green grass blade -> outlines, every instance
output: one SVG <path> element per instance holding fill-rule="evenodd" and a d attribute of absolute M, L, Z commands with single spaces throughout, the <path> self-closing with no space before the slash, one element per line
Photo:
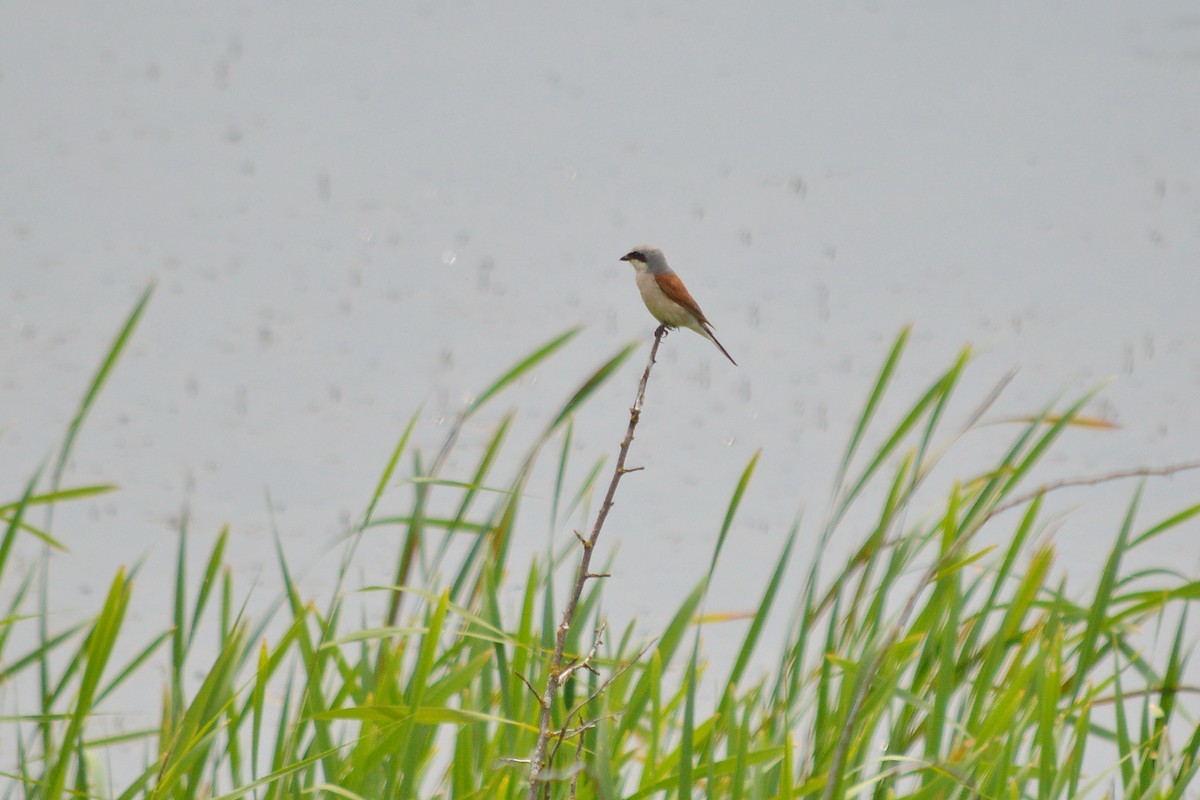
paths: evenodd
<path fill-rule="evenodd" d="M 68 431 L 60 449 L 51 477 L 51 488 L 56 491 L 60 485 L 63 472 L 77 436 L 86 418 L 134 331 L 149 301 L 154 289 L 152 282 L 144 291 L 127 317 L 125 322 L 101 363 L 100 367 L 90 383 L 81 403 L 68 427 Z"/>
<path fill-rule="evenodd" d="M 559 428 L 620 368 L 633 352 L 639 348 L 640 344 L 635 342 L 621 349 L 590 376 L 585 381 L 576 391 L 560 408 L 543 435 L 543 439 Z"/>
<path fill-rule="evenodd" d="M 911 332 L 911 326 L 906 326 L 897 337 L 874 383 L 865 406 L 852 433 L 834 482 L 835 490 L 843 484 L 852 461 L 876 411 L 897 368 Z"/>
<path fill-rule="evenodd" d="M 468 407 L 463 415 L 464 419 L 472 415 L 493 397 L 542 362 L 581 332 L 582 327 L 573 327 L 555 337 L 513 366 L 486 388 Z"/>
<path fill-rule="evenodd" d="M 711 583 L 718 561 L 734 519 L 756 467 L 762 450 L 756 451 L 744 469 L 735 488 L 733 495 L 727 507 L 709 565 L 706 582 Z"/>
<path fill-rule="evenodd" d="M 771 576 L 768 581 L 756 610 L 725 684 L 727 693 L 732 693 L 749 665 L 753 652 L 761 637 L 762 632 L 791 559 L 791 555 L 799 530 L 799 524 L 793 526 L 789 533 Z"/>
<path fill-rule="evenodd" d="M 47 797 L 57 798 L 65 792 L 69 766 L 83 757 L 83 753 L 79 748 L 87 717 L 92 714 L 97 691 L 113 649 L 128 604 L 130 589 L 123 570 L 119 570 L 113 581 L 100 613 L 88 635 L 83 654 L 85 663 L 66 729 L 62 736 L 63 748 L 59 750 L 49 767 L 45 781 Z"/>
<path fill-rule="evenodd" d="M 1117 582 L 1122 560 L 1127 550 L 1134 519 L 1139 503 L 1142 490 L 1140 485 L 1129 505 L 1117 539 L 1112 548 L 1101 575 L 1100 582 L 1088 613 L 1086 626 L 1077 649 L 1076 663 L 1077 669 L 1073 682 L 1073 695 L 1078 696 L 1083 690 L 1086 676 L 1096 664 L 1094 660 L 1098 642 L 1104 634 L 1111 602 Z"/>

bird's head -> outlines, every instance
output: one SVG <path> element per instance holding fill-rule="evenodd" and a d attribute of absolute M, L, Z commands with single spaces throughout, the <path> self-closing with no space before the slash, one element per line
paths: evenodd
<path fill-rule="evenodd" d="M 640 272 L 647 271 L 653 273 L 664 272 L 668 270 L 665 258 L 661 250 L 653 245 L 641 245 L 632 249 L 619 259 L 628 263 Z"/>

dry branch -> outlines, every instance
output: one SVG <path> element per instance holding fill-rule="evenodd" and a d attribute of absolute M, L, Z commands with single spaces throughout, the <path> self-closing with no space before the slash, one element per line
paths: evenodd
<path fill-rule="evenodd" d="M 590 535 L 585 539 L 576 531 L 582 546 L 582 552 L 572 592 L 569 596 L 556 632 L 555 645 L 549 668 L 544 691 L 540 697 L 539 732 L 531 762 L 528 800 L 538 800 L 539 791 L 544 783 L 544 773 L 547 767 L 547 748 L 552 735 L 552 711 L 555 695 L 559 688 L 580 665 L 563 668 L 565 641 L 586 582 L 591 579 L 605 576 L 590 572 L 590 561 L 605 521 L 613 504 L 617 487 L 623 475 L 642 468 L 625 468 L 625 462 L 642 409 L 646 388 L 659 346 L 667 331 L 666 326 L 662 325 L 656 329 L 648 361 L 639 383 L 635 401 L 630 410 L 630 419 L 625 436 L 620 445 L 618 456 L 609 486 Z M 582 665 L 589 664 L 599 642 L 602 629 L 598 633 L 591 653 L 583 660 Z"/>

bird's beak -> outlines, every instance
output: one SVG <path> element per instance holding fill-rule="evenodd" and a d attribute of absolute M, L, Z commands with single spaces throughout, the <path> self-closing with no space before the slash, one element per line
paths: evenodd
<path fill-rule="evenodd" d="M 626 262 L 632 261 L 632 260 L 631 256 L 627 254 L 627 255 L 621 257 L 619 260 Z"/>

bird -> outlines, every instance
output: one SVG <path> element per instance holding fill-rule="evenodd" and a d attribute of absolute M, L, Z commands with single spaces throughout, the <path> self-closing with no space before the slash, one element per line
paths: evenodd
<path fill-rule="evenodd" d="M 669 329 L 681 327 L 687 328 L 710 340 L 733 365 L 738 365 L 712 333 L 713 327 L 682 281 L 669 265 L 661 249 L 652 245 L 638 245 L 619 260 L 627 262 L 636 270 L 636 282 L 645 306 L 657 320 Z"/>

